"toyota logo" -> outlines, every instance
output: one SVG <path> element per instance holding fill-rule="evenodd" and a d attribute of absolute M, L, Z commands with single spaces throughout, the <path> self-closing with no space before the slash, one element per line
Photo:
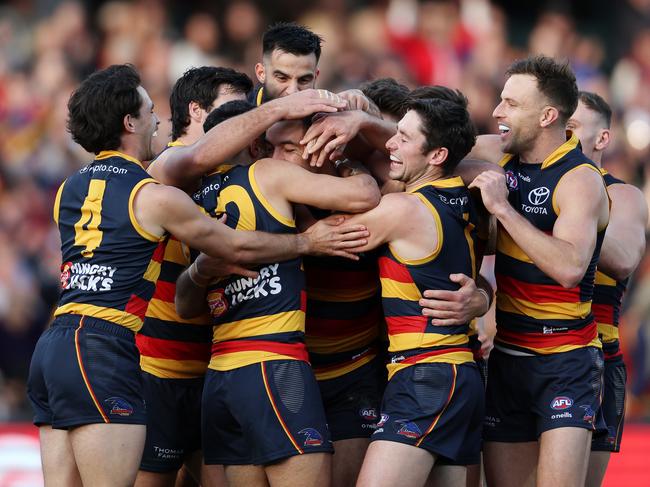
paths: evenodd
<path fill-rule="evenodd" d="M 546 202 L 550 194 L 550 190 L 546 187 L 539 187 L 530 191 L 528 198 L 531 204 L 536 205 L 540 205 Z"/>

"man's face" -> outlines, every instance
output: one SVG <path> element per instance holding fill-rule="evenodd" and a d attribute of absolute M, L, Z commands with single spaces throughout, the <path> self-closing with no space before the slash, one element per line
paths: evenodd
<path fill-rule="evenodd" d="M 390 165 L 389 178 L 407 183 L 415 180 L 427 171 L 428 161 L 428 154 L 423 153 L 423 149 L 425 142 L 425 137 L 421 129 L 421 118 L 415 110 L 409 110 L 403 118 L 398 122 L 396 134 L 387 141 L 386 146 L 390 153 Z"/>
<path fill-rule="evenodd" d="M 301 166 L 310 170 L 309 163 L 302 158 L 302 154 L 304 147 L 300 145 L 300 141 L 306 132 L 301 121 L 296 121 L 281 121 L 275 124 L 268 129 L 266 135 L 266 139 L 273 147 L 273 151 L 272 158 L 284 160 Z"/>
<path fill-rule="evenodd" d="M 493 112 L 493 117 L 498 121 L 501 140 L 501 149 L 503 153 L 519 154 L 531 148 L 541 129 L 540 120 L 543 109 L 547 104 L 545 98 L 537 87 L 537 81 L 532 75 L 516 74 L 507 79 L 501 94 L 501 101 Z"/>
<path fill-rule="evenodd" d="M 157 135 L 157 131 L 160 121 L 154 111 L 154 106 L 152 101 L 146 90 L 140 85 L 137 90 L 141 98 L 141 102 L 138 117 L 131 117 L 131 122 L 134 126 L 134 133 L 139 136 L 141 143 L 140 145 L 142 153 L 138 156 L 140 160 L 145 161 L 151 160 L 156 156 L 152 146 L 153 138 Z"/>
<path fill-rule="evenodd" d="M 604 129 L 601 116 L 595 111 L 590 109 L 581 101 L 580 101 L 575 112 L 568 121 L 566 128 L 574 133 L 579 139 L 582 146 L 583 152 L 588 158 L 592 159 L 596 148 L 597 141 Z"/>
<path fill-rule="evenodd" d="M 264 86 L 264 99 L 269 100 L 285 96 L 300 91 L 314 87 L 318 75 L 316 55 L 312 53 L 308 55 L 295 55 L 276 49 L 269 55 L 264 55 L 262 63 L 258 63 L 255 70 L 258 81 Z"/>

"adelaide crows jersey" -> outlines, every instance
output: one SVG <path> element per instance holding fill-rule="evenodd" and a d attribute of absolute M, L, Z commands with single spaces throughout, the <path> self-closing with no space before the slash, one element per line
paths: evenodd
<path fill-rule="evenodd" d="M 138 160 L 117 151 L 104 151 L 99 153 L 93 162 L 76 172 L 60 186 L 55 200 L 54 217 L 60 231 L 62 244 L 61 294 L 55 316 L 67 313 L 85 315 L 107 320 L 136 332 L 140 329 L 159 274 L 163 251 L 163 238 L 151 234 L 142 228 L 135 218 L 133 204 L 136 193 L 144 184 L 157 183 L 147 173 Z"/>

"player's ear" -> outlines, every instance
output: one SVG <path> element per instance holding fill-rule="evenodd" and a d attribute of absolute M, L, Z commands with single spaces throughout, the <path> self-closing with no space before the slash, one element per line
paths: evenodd
<path fill-rule="evenodd" d="M 447 159 L 448 155 L 448 149 L 445 147 L 434 148 L 430 153 L 429 159 L 428 163 L 431 165 L 438 166 L 442 166 Z"/>
<path fill-rule="evenodd" d="M 598 135 L 596 139 L 595 148 L 597 151 L 601 151 L 605 150 L 608 146 L 610 142 L 610 130 L 606 128 L 600 130 Z"/>
<path fill-rule="evenodd" d="M 255 66 L 255 73 L 256 77 L 259 82 L 259 83 L 264 84 L 265 82 L 266 75 L 264 65 L 261 63 L 257 63 Z"/>
<path fill-rule="evenodd" d="M 201 116 L 200 112 L 201 108 L 198 103 L 194 102 L 196 101 L 191 101 L 188 105 L 188 113 L 191 119 L 201 120 Z"/>
<path fill-rule="evenodd" d="M 126 131 L 130 133 L 134 133 L 135 132 L 135 128 L 134 117 L 130 114 L 128 114 L 124 116 L 123 121 L 123 125 Z"/>
<path fill-rule="evenodd" d="M 559 112 L 556 107 L 550 106 L 545 106 L 542 112 L 540 119 L 540 126 L 545 128 L 555 122 L 559 117 Z"/>

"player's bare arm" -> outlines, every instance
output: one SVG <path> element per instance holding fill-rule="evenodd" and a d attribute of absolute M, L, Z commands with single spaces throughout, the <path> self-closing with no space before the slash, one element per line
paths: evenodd
<path fill-rule="evenodd" d="M 239 152 L 274 123 L 283 119 L 299 119 L 317 112 L 333 112 L 346 107 L 347 102 L 325 90 L 310 89 L 268 102 L 253 110 L 225 121 L 213 128 L 191 146 L 179 147 L 168 154 L 162 162 L 166 166 L 164 170 L 169 184 L 180 187 L 186 187 L 204 174 L 211 172 L 217 167 Z"/>
<path fill-rule="evenodd" d="M 609 218 L 608 204 L 602 177 L 593 169 L 584 165 L 566 174 L 559 183 L 554 194 L 554 205 L 559 215 L 554 226 L 552 235 L 548 235 L 535 227 L 514 209 L 507 200 L 508 193 L 504 175 L 491 171 L 483 172 L 469 185 L 480 189 L 484 205 L 497 219 L 521 249 L 543 272 L 566 288 L 574 287 L 584 275 L 591 259 L 596 243 L 597 231 L 605 227 Z M 564 265 L 558 266 L 559 261 Z"/>
<path fill-rule="evenodd" d="M 313 173 L 295 164 L 280 160 L 265 159 L 256 163 L 255 168 L 256 179 L 263 194 L 275 206 L 285 205 L 289 202 L 300 203 L 324 209 L 352 213 L 357 213 L 369 210 L 376 206 L 379 202 L 381 197 L 378 186 L 372 176 L 362 173 L 343 178 L 324 174 Z M 293 212 L 293 207 L 287 210 Z"/>
<path fill-rule="evenodd" d="M 215 278 L 227 276 L 231 274 L 238 274 L 247 277 L 256 278 L 259 273 L 238 266 L 234 266 L 223 259 L 213 258 L 201 253 L 189 268 L 184 270 L 177 280 L 175 299 L 177 313 L 184 319 L 189 319 L 197 317 L 208 311 L 207 303 L 205 298 L 206 288 Z"/>
<path fill-rule="evenodd" d="M 133 208 L 136 220 L 150 234 L 160 236 L 167 232 L 171 233 L 190 246 L 211 256 L 224 259 L 232 263 L 257 263 L 282 261 L 306 254 L 331 255 L 354 257 L 350 250 L 366 244 L 367 231 L 361 225 L 342 224 L 343 217 L 319 222 L 302 234 L 294 235 L 278 235 L 261 232 L 248 232 L 236 231 L 202 213 L 187 195 L 177 188 L 161 185 L 149 184 L 142 187 L 135 197 Z"/>
<path fill-rule="evenodd" d="M 407 259 L 414 259 L 421 258 L 434 252 L 438 244 L 438 238 L 435 223 L 428 210 L 420 201 L 418 197 L 407 193 L 394 193 L 383 196 L 378 206 L 370 211 L 349 217 L 348 222 L 364 226 L 370 233 L 367 244 L 359 250 L 364 251 L 371 250 L 384 244 L 388 244 L 399 253 L 400 257 Z"/>
<path fill-rule="evenodd" d="M 646 245 L 645 236 L 645 230 L 648 220 L 648 208 L 642 192 L 634 186 L 629 184 L 613 184 L 607 188 L 611 199 L 610 220 L 602 247 L 598 264 L 598 269 L 620 281 L 627 278 L 636 268 L 644 254 Z"/>

